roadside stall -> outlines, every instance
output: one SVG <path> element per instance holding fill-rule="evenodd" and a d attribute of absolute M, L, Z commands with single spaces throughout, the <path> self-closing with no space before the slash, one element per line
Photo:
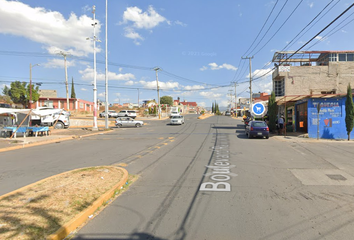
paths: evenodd
<path fill-rule="evenodd" d="M 32 109 L 22 109 L 4 108 L 0 108 L 0 136 L 3 137 L 16 138 L 18 133 L 24 136 L 23 137 L 35 135 L 36 138 L 39 133 L 43 133 L 48 136 L 49 127 L 45 126 L 30 126 L 30 116 L 33 114 Z"/>

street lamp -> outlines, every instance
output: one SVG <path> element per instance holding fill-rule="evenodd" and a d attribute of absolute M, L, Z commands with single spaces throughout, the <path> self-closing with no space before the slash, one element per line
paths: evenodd
<path fill-rule="evenodd" d="M 32 66 L 31 62 L 30 65 L 30 82 L 29 86 L 30 90 L 29 103 L 29 108 L 32 109 L 32 102 L 33 104 L 32 97 L 32 68 L 36 66 L 39 66 L 39 64 L 36 64 Z"/>
<path fill-rule="evenodd" d="M 162 70 L 158 67 L 154 67 L 156 68 L 152 69 L 156 71 L 156 77 L 157 87 L 158 103 L 158 113 L 159 119 L 161 119 L 161 115 L 160 104 L 159 87 L 158 78 L 158 71 Z"/>
<path fill-rule="evenodd" d="M 94 61 L 94 85 L 93 89 L 94 95 L 94 109 L 93 111 L 94 121 L 92 130 L 98 130 L 97 121 L 97 97 L 96 74 L 97 76 L 96 71 L 96 42 L 100 42 L 100 40 L 98 40 L 95 34 L 95 27 L 97 24 L 96 20 L 95 19 L 95 6 L 94 4 L 92 14 L 93 12 L 93 23 L 92 25 L 94 29 L 93 32 L 93 38 L 86 38 L 86 40 L 93 40 Z"/>

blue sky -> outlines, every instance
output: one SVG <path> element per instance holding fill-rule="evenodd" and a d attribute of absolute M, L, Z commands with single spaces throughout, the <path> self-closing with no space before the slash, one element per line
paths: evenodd
<path fill-rule="evenodd" d="M 157 99 L 155 67 L 159 67 L 160 96 L 166 95 L 188 101 L 194 101 L 203 106 L 210 107 L 212 102 L 217 101 L 219 106 L 227 107 L 233 99 L 236 81 L 237 97 L 249 97 L 249 62 L 241 57 L 252 57 L 252 74 L 255 80 L 252 84 L 252 91 L 270 93 L 272 89 L 270 69 L 274 66 L 271 60 L 275 51 L 284 50 L 297 50 L 326 26 L 353 3 L 347 0 L 256 0 L 248 1 L 226 0 L 197 0 L 191 1 L 179 0 L 133 1 L 119 0 L 108 0 L 108 55 L 109 103 L 135 103 L 139 100 Z M 29 82 L 29 65 L 40 64 L 32 68 L 32 82 L 41 84 L 40 89 L 58 90 L 58 97 L 66 97 L 64 59 L 59 53 L 64 51 L 67 55 L 69 95 L 73 78 L 77 98 L 93 101 L 93 41 L 85 38 L 93 38 L 93 21 L 92 6 L 96 5 L 96 37 L 102 42 L 96 42 L 97 74 L 97 87 L 98 99 L 105 101 L 105 1 L 75 0 L 26 0 L 12 1 L 0 0 L 0 56 L 0 88 L 16 80 Z M 353 50 L 354 28 L 354 7 L 302 50 Z M 320 16 L 295 39 L 300 32 L 323 10 Z"/>

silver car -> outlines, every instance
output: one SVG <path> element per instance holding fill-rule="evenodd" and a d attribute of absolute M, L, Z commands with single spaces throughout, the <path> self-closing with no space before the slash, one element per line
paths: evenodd
<path fill-rule="evenodd" d="M 173 125 L 181 125 L 185 123 L 184 120 L 184 116 L 180 115 L 176 116 L 171 116 L 170 120 L 170 124 Z"/>
<path fill-rule="evenodd" d="M 140 127 L 144 125 L 143 121 L 135 120 L 133 118 L 129 117 L 118 117 L 115 121 L 115 123 L 116 127 L 120 128 L 121 127 Z"/>

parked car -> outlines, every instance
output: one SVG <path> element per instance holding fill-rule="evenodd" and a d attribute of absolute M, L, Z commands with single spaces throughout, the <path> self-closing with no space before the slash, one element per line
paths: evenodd
<path fill-rule="evenodd" d="M 245 132 L 248 137 L 248 138 L 257 137 L 265 137 L 267 140 L 269 137 L 269 128 L 267 124 L 263 121 L 250 121 L 246 127 L 246 128 Z"/>
<path fill-rule="evenodd" d="M 184 118 L 184 116 L 180 115 L 176 116 L 171 116 L 170 120 L 170 124 L 173 125 L 181 125 L 185 123 Z"/>
<path fill-rule="evenodd" d="M 108 110 L 108 116 L 109 118 L 113 117 L 117 118 L 115 117 L 118 117 L 118 113 L 116 111 L 112 110 Z M 102 118 L 105 117 L 105 111 L 104 111 L 100 113 L 99 116 L 100 117 Z"/>
<path fill-rule="evenodd" d="M 225 114 L 225 116 L 231 116 L 231 112 L 230 111 L 226 111 Z"/>
<path fill-rule="evenodd" d="M 134 119 L 135 119 L 137 115 L 135 111 L 133 110 L 122 110 L 118 113 L 118 117 L 130 117 Z"/>
<path fill-rule="evenodd" d="M 134 120 L 133 118 L 129 117 L 118 117 L 115 121 L 115 123 L 116 127 L 120 128 L 121 127 L 140 127 L 144 125 L 143 121 Z"/>

